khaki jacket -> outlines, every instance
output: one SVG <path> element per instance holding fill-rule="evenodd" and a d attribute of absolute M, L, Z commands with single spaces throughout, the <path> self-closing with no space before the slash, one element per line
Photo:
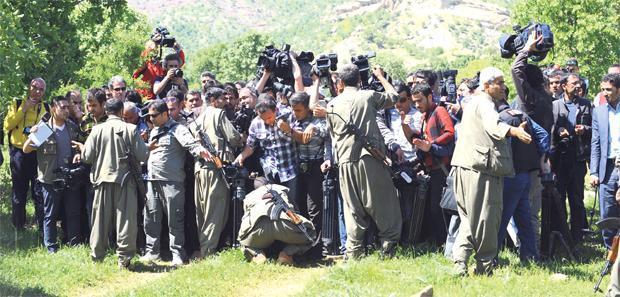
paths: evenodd
<path fill-rule="evenodd" d="M 123 182 L 129 172 L 128 158 L 132 157 L 141 162 L 145 161 L 148 155 L 148 151 L 146 145 L 138 133 L 135 125 L 123 122 L 118 116 L 110 115 L 106 122 L 94 126 L 91 133 L 87 139 L 82 154 L 82 161 L 88 164 L 92 164 L 90 176 L 93 185 L 98 185 L 103 182 L 124 184 Z"/>
<path fill-rule="evenodd" d="M 514 171 L 511 148 L 506 138 L 510 126 L 501 122 L 497 111 L 491 97 L 484 92 L 480 92 L 465 108 L 458 132 L 458 138 L 452 160 L 451 165 L 469 169 L 494 176 L 514 176 Z"/>
<path fill-rule="evenodd" d="M 352 122 L 354 126 L 358 127 L 374 146 L 385 153 L 385 144 L 376 120 L 376 115 L 379 110 L 383 110 L 387 100 L 394 102 L 398 99 L 398 94 L 389 92 L 381 93 L 368 90 L 359 90 L 354 87 L 345 87 L 344 91 L 330 102 L 327 107 L 328 114 L 327 120 L 331 138 L 335 148 L 335 155 L 338 163 L 355 162 L 359 160 L 362 156 L 371 154 L 363 148 L 363 143 L 359 140 L 356 141 L 352 131 L 348 131 L 346 124 Z"/>
<path fill-rule="evenodd" d="M 37 155 L 38 180 L 43 183 L 52 184 L 54 179 L 58 176 L 54 172 L 57 168 L 57 142 L 55 134 L 53 133 L 46 142 L 41 145 L 36 151 Z M 79 127 L 70 121 L 65 121 L 65 129 L 69 129 L 69 136 L 72 141 L 77 141 L 79 138 Z M 51 118 L 47 125 L 53 126 Z M 69 159 L 69 163 L 73 162 Z"/>
<path fill-rule="evenodd" d="M 225 162 L 232 162 L 235 157 L 234 153 L 236 148 L 241 148 L 243 144 L 240 133 L 235 128 L 225 115 L 225 112 L 221 109 L 210 106 L 204 108 L 201 114 L 194 122 L 195 125 L 190 125 L 193 134 L 196 136 L 198 130 L 205 132 L 214 146 L 220 159 Z M 200 168 L 202 163 L 197 161 L 195 168 L 196 173 Z"/>
<path fill-rule="evenodd" d="M 263 196 L 271 189 L 279 193 L 292 210 L 293 206 L 290 202 L 287 194 L 289 190 L 288 188 L 280 185 L 270 184 L 261 187 L 247 194 L 243 202 L 244 206 L 244 214 L 241 222 L 239 234 L 240 239 L 245 238 L 253 229 L 256 225 L 259 218 L 265 216 L 269 219 L 271 209 L 274 204 L 270 199 L 263 199 Z M 307 219 L 300 215 L 299 216 L 302 222 L 308 230 L 314 230 L 313 224 Z M 279 219 L 291 221 L 289 217 L 283 212 L 281 212 Z"/>

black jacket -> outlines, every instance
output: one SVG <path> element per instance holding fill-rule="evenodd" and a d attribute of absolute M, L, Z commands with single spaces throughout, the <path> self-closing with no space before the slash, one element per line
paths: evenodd
<path fill-rule="evenodd" d="M 575 134 L 574 129 L 570 123 L 568 117 L 568 109 L 562 96 L 553 102 L 553 124 L 551 136 L 551 150 L 554 158 L 565 156 L 572 160 L 581 161 L 589 160 L 590 154 L 590 146 L 592 130 L 592 107 L 589 100 L 579 97 L 575 98 L 575 102 L 578 106 L 576 125 L 583 125 L 585 129 L 585 133 L 579 136 Z M 569 132 L 570 136 L 562 139 L 559 135 L 560 128 L 566 128 Z"/>
<path fill-rule="evenodd" d="M 539 157 L 538 150 L 534 140 L 529 144 L 524 143 L 515 138 L 511 138 L 511 145 L 513 161 L 513 165 L 516 173 L 524 173 L 540 169 Z M 498 104 L 497 109 L 501 121 L 513 127 L 517 127 L 524 121 L 528 121 L 529 117 L 524 113 L 520 111 L 511 109 L 506 102 Z M 534 137 L 530 131 L 527 131 Z"/>
<path fill-rule="evenodd" d="M 553 124 L 552 107 L 553 98 L 547 94 L 544 90 L 536 88 L 529 83 L 528 82 L 525 70 L 527 64 L 528 54 L 521 51 L 517 56 L 512 66 L 512 76 L 516 88 L 517 96 L 514 103 L 514 108 L 522 111 L 525 113 L 548 132 L 550 132 Z"/>

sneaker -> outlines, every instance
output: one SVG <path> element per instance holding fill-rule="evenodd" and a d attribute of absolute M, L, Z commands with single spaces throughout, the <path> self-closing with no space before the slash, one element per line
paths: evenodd
<path fill-rule="evenodd" d="M 185 263 L 181 257 L 179 256 L 173 256 L 173 258 L 171 264 L 174 266 L 181 266 L 185 265 Z"/>
<path fill-rule="evenodd" d="M 148 252 L 143 256 L 139 258 L 140 262 L 151 263 L 149 262 L 154 262 L 160 260 L 160 259 L 159 255 L 152 254 Z"/>
<path fill-rule="evenodd" d="M 468 272 L 468 270 L 467 265 L 463 262 L 458 261 L 460 262 L 454 262 L 453 273 L 456 276 L 467 276 Z"/>
<path fill-rule="evenodd" d="M 54 246 L 49 246 L 48 248 L 47 246 L 48 254 L 54 254 L 58 252 L 58 248 Z"/>
<path fill-rule="evenodd" d="M 396 247 L 396 242 L 384 242 L 380 251 L 380 260 L 391 259 L 394 255 Z"/>
<path fill-rule="evenodd" d="M 287 266 L 291 266 L 294 264 L 292 256 L 291 256 L 287 254 L 283 251 L 281 251 L 278 256 L 277 261 L 278 264 L 287 265 Z"/>

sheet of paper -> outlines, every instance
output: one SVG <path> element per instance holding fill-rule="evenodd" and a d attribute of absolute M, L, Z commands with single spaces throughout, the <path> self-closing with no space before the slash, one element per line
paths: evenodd
<path fill-rule="evenodd" d="M 30 133 L 28 137 L 33 143 L 36 147 L 38 147 L 42 144 L 53 134 L 53 130 L 44 122 L 40 122 L 37 126 L 37 128 L 36 132 L 32 133 Z"/>

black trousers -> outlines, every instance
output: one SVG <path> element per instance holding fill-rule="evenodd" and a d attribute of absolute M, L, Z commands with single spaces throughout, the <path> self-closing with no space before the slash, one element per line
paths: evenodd
<path fill-rule="evenodd" d="M 322 164 L 323 160 L 317 160 L 304 163 L 309 165 L 299 166 L 307 168 L 300 168 L 297 178 L 297 190 L 295 194 L 296 203 L 301 215 L 308 218 L 313 224 L 318 235 L 322 227 L 323 190 L 322 187 L 323 175 L 320 169 L 320 165 Z"/>
<path fill-rule="evenodd" d="M 430 185 L 427 193 L 428 197 L 425 207 L 425 211 L 423 223 L 423 237 L 438 245 L 440 245 L 445 242 L 447 234 L 447 223 L 450 219 L 450 215 L 444 212 L 440 205 L 443 189 L 446 184 L 446 176 L 441 169 L 430 170 Z"/>
<path fill-rule="evenodd" d="M 12 223 L 16 229 L 23 229 L 26 223 L 26 210 L 27 194 L 30 187 L 31 195 L 34 203 L 35 215 L 39 231 L 43 232 L 43 199 L 41 193 L 40 186 L 37 181 L 37 161 L 36 152 L 25 154 L 22 150 L 11 145 L 9 148 L 10 158 L 10 168 L 12 180 Z"/>
<path fill-rule="evenodd" d="M 564 209 L 564 213 L 568 213 L 566 210 L 565 202 L 568 197 L 570 212 L 570 227 L 572 239 L 579 241 L 583 238 L 582 229 L 586 228 L 587 223 L 585 206 L 584 205 L 584 182 L 586 171 L 586 165 L 585 161 L 576 161 L 567 154 L 562 156 L 555 162 L 554 167 L 557 178 L 556 187 L 562 199 Z"/>

